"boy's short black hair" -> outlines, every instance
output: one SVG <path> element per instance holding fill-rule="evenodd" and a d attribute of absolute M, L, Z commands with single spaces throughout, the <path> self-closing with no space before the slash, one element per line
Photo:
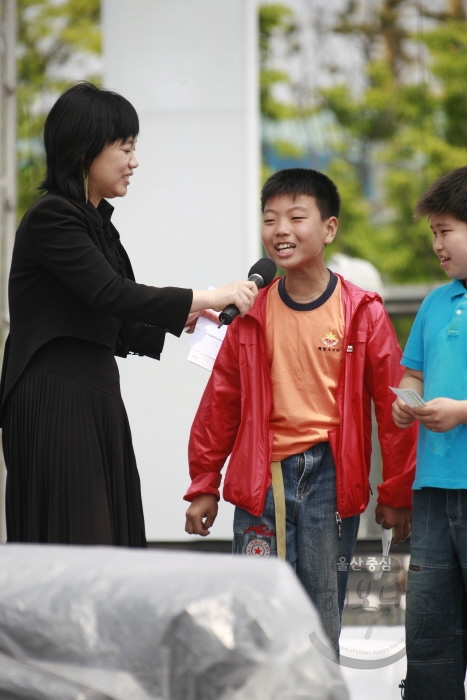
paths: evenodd
<path fill-rule="evenodd" d="M 415 209 L 415 217 L 449 214 L 459 220 L 467 223 L 467 166 L 463 166 L 446 174 L 434 182 L 428 189 L 418 202 Z"/>
<path fill-rule="evenodd" d="M 263 212 L 268 201 L 277 196 L 289 196 L 294 200 L 301 195 L 305 195 L 313 197 L 320 212 L 322 221 L 332 216 L 338 218 L 340 207 L 340 197 L 336 186 L 332 180 L 321 172 L 311 169 L 299 168 L 281 170 L 275 173 L 267 180 L 262 189 L 261 196 L 261 208 Z"/>
<path fill-rule="evenodd" d="M 41 191 L 53 191 L 80 201 L 85 201 L 84 178 L 92 162 L 107 145 L 137 137 L 139 130 L 139 122 L 137 114 L 130 102 L 117 93 L 100 88 L 86 81 L 79 81 L 64 91 L 52 107 L 46 119 L 44 129 L 44 139 L 47 169 L 45 178 L 40 187 Z"/>

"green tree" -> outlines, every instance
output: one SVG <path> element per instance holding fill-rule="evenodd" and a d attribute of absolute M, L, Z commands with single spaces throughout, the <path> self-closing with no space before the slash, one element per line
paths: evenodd
<path fill-rule="evenodd" d="M 285 48 L 285 54 L 290 54 L 300 50 L 296 39 L 297 25 L 294 12 L 284 4 L 268 4 L 259 7 L 259 46 L 260 74 L 259 78 L 260 86 L 260 106 L 261 114 L 264 118 L 276 121 L 294 116 L 295 110 L 291 103 L 278 99 L 275 93 L 277 86 L 290 86 L 291 80 L 287 72 L 275 67 L 276 58 L 275 49 L 275 44 L 280 41 Z"/>
<path fill-rule="evenodd" d="M 399 99 L 400 117 L 396 134 L 387 144 L 382 154 L 386 175 L 384 183 L 387 201 L 394 214 L 388 228 L 388 244 L 395 252 L 387 258 L 385 270 L 396 280 L 424 281 L 438 278 L 444 280 L 445 276 L 431 250 L 431 234 L 426 221 L 413 221 L 412 214 L 414 206 L 429 184 L 447 172 L 467 163 L 467 94 L 465 83 L 467 64 L 467 28 L 465 20 L 443 19 L 438 26 L 417 38 L 428 49 L 427 81 L 417 86 L 404 86 Z"/>
<path fill-rule="evenodd" d="M 17 94 L 18 112 L 18 216 L 22 215 L 38 195 L 37 188 L 44 176 L 45 167 L 42 139 L 43 124 L 47 113 L 55 98 L 73 80 L 70 66 L 71 60 L 81 55 L 99 54 L 101 49 L 100 22 L 100 0 L 63 0 L 57 3 L 50 0 L 17 0 L 18 26 L 18 90 Z M 82 75 L 94 82 L 99 81 L 99 75 Z"/>
<path fill-rule="evenodd" d="M 406 59 L 406 52 L 403 44 L 407 31 L 400 26 L 397 8 L 404 0 L 387 0 L 384 7 L 367 15 L 363 21 L 356 22 L 357 4 L 352 0 L 337 18 L 333 32 L 358 38 L 367 68 L 366 75 L 367 85 L 362 94 L 352 90 L 345 81 L 339 82 L 337 74 L 334 86 L 312 92 L 305 84 L 293 83 L 290 77 L 282 72 L 282 84 L 288 87 L 292 101 L 271 113 L 266 100 L 261 101 L 262 117 L 264 124 L 273 119 L 295 119 L 302 133 L 311 133 L 310 118 L 322 119 L 322 130 L 327 133 L 334 156 L 327 167 L 327 172 L 339 185 L 342 201 L 339 235 L 327 253 L 336 251 L 377 261 L 381 246 L 375 235 L 369 188 L 376 148 L 395 133 L 396 125 L 394 99 L 388 99 L 401 71 L 401 65 Z M 275 46 L 272 31 L 262 32 L 262 53 L 266 58 L 261 64 L 261 74 L 275 61 Z M 282 24 L 278 22 L 278 6 L 263 6 L 260 12 L 260 28 L 262 15 L 268 17 L 276 34 L 282 32 Z M 287 26 L 293 28 L 287 36 L 292 37 L 294 54 L 303 49 L 297 39 L 300 27 L 297 19 L 287 14 Z M 302 161 L 311 158 L 314 149 L 311 143 L 305 152 L 296 154 Z M 384 56 L 376 57 L 379 49 L 384 35 Z M 268 83 L 269 92 L 274 92 L 278 84 Z M 276 151 L 284 145 L 275 143 Z M 289 152 L 293 156 L 293 149 L 290 145 Z"/>
<path fill-rule="evenodd" d="M 296 118 L 298 110 L 292 99 L 286 99 L 277 95 L 278 89 L 282 88 L 290 97 L 293 86 L 291 78 L 288 72 L 282 68 L 277 67 L 277 54 L 279 46 L 282 58 L 289 57 L 299 52 L 300 48 L 297 37 L 298 24 L 294 12 L 286 5 L 278 3 L 259 5 L 258 17 L 259 31 L 259 89 L 260 111 L 263 124 L 279 122 L 288 119 Z M 276 139 L 273 145 L 276 150 L 284 155 L 298 156 L 299 152 L 295 146 L 286 140 L 282 139 Z M 263 156 L 261 178 L 263 183 L 272 172 L 266 165 L 265 145 L 263 141 L 262 146 Z"/>
<path fill-rule="evenodd" d="M 467 62 L 467 27 L 456 2 L 449 3 L 442 15 L 436 16 L 437 26 L 427 32 L 410 33 L 403 27 L 402 16 L 405 0 L 383 0 L 363 22 L 355 20 L 357 7 L 349 1 L 346 11 L 336 24 L 336 31 L 361 37 L 365 62 L 366 87 L 360 93 L 353 91 L 343 82 L 321 92 L 321 110 L 332 113 L 338 134 L 337 157 L 330 166 L 330 174 L 335 176 L 343 195 L 343 225 L 346 211 L 364 211 L 363 202 L 369 203 L 367 220 L 349 217 L 336 242 L 337 247 L 370 260 L 391 281 L 421 281 L 445 278 L 431 250 L 431 234 L 426 222 L 413 220 L 412 213 L 418 198 L 433 180 L 450 170 L 465 164 L 467 157 L 467 96 L 465 85 Z M 423 46 L 426 50 L 426 64 L 419 61 Z M 425 11 L 421 8 L 420 20 Z"/>
<path fill-rule="evenodd" d="M 462 0 L 446 0 L 437 11 L 409 0 L 382 0 L 367 5 L 363 14 L 359 0 L 348 0 L 342 12 L 336 16 L 332 32 L 359 44 L 364 80 L 348 80 L 347 66 L 330 65 L 334 72 L 331 86 L 319 87 L 312 92 L 303 87 L 297 90 L 287 73 L 268 74 L 268 68 L 275 65 L 276 37 L 281 36 L 295 54 L 303 49 L 297 40 L 301 33 L 297 18 L 279 10 L 277 5 L 262 6 L 262 85 L 266 98 L 261 101 L 263 121 L 294 119 L 299 129 L 298 120 L 313 114 L 323 122 L 332 155 L 325 170 L 338 184 L 342 198 L 340 232 L 329 253 L 339 250 L 353 256 L 366 258 L 375 264 L 388 281 L 423 281 L 446 278 L 431 250 L 431 234 L 426 221 L 414 221 L 412 214 L 417 201 L 428 185 L 441 175 L 467 162 L 467 28 L 465 4 Z M 274 96 L 279 84 L 288 88 L 289 103 L 275 105 Z M 418 13 L 411 24 L 407 23 L 408 9 L 413 14 L 414 9 Z"/>

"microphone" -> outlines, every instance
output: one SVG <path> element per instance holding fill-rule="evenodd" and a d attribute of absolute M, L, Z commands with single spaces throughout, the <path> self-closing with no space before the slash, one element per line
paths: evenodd
<path fill-rule="evenodd" d="M 277 265 L 269 258 L 265 257 L 257 261 L 250 269 L 248 275 L 248 280 L 254 282 L 259 290 L 260 289 L 270 284 L 276 275 Z M 229 325 L 232 321 L 240 312 L 236 305 L 230 304 L 223 309 L 219 316 L 220 323 L 218 327 L 219 328 L 223 325 Z"/>

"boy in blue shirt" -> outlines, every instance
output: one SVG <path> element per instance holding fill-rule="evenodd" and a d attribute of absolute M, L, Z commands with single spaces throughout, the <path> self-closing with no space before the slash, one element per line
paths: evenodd
<path fill-rule="evenodd" d="M 415 320 L 401 362 L 406 368 L 399 387 L 415 389 L 426 400 L 426 406 L 410 409 L 399 397 L 393 404 L 393 415 L 396 425 L 402 428 L 410 426 L 415 419 L 420 423 L 416 473 L 414 486 L 411 556 L 408 577 L 406 625 L 406 640 L 408 665 L 404 697 L 408 700 L 456 700 L 465 698 L 464 686 L 467 660 L 467 314 L 467 167 L 462 167 L 437 180 L 416 205 L 416 216 L 428 216 L 433 234 L 433 249 L 451 282 L 431 292 L 423 302 Z"/>

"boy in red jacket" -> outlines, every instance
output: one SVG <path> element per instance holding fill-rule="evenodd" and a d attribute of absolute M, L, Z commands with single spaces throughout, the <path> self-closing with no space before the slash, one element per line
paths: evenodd
<path fill-rule="evenodd" d="M 235 505 L 233 553 L 259 557 L 277 554 L 290 562 L 318 610 L 333 649 L 337 651 L 350 562 L 357 537 L 359 517 L 368 504 L 372 430 L 371 405 L 374 401 L 383 461 L 383 483 L 380 487 L 375 520 L 394 530 L 394 544 L 406 539 L 410 532 L 412 485 L 415 461 L 415 428 L 405 432 L 395 427 L 390 413 L 394 396 L 388 386 L 399 386 L 401 353 L 395 333 L 378 294 L 362 290 L 328 270 L 324 261 L 324 247 L 332 242 L 337 232 L 340 199 L 336 186 L 326 175 L 310 169 L 288 169 L 273 174 L 262 188 L 262 238 L 267 255 L 287 273 L 260 291 L 254 307 L 244 318 L 235 320 L 228 330 L 194 420 L 189 445 L 191 485 L 184 498 L 192 503 L 186 513 L 186 532 L 207 536 L 217 514 L 222 467 L 230 454 L 223 492 L 224 498 Z"/>

